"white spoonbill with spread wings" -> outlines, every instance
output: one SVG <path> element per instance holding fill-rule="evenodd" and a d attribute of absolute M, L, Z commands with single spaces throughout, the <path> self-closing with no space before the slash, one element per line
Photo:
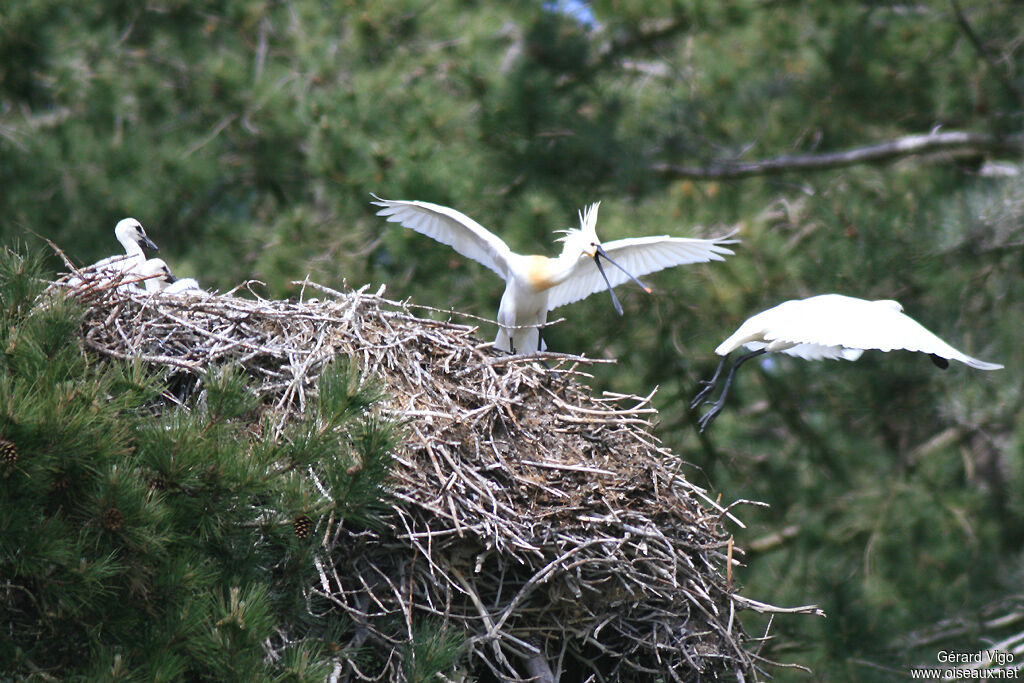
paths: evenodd
<path fill-rule="evenodd" d="M 422 201 L 383 200 L 375 195 L 373 204 L 383 207 L 377 214 L 447 245 L 498 274 L 506 282 L 497 317 L 499 328 L 494 347 L 510 352 L 526 354 L 543 349 L 540 328 L 546 321 L 549 310 L 580 300 L 605 288 L 609 290 L 616 312 L 622 316 L 622 309 L 613 291 L 614 287 L 631 279 L 650 294 L 650 290 L 637 277 L 678 265 L 721 260 L 733 252 L 725 245 L 737 242 L 729 239 L 701 239 L 658 236 L 621 239 L 603 243 L 596 236 L 597 202 L 580 213 L 580 228 L 563 231 L 561 255 L 554 258 L 538 255 L 522 255 L 512 252 L 505 242 L 472 219 L 454 209 Z M 607 272 L 600 262 L 602 257 L 616 268 Z"/>
<path fill-rule="evenodd" d="M 738 365 L 752 358 L 767 353 L 782 353 L 807 360 L 840 359 L 855 361 L 868 349 L 888 351 L 901 349 L 929 354 L 938 367 L 947 368 L 949 360 L 955 360 L 981 370 L 999 370 L 1004 366 L 979 360 L 954 348 L 904 313 L 901 305 L 893 300 L 870 301 L 838 294 L 826 294 L 799 300 L 791 300 L 752 316 L 714 350 L 723 357 L 712 379 L 703 383 L 704 387 L 691 403 L 691 410 L 707 402 L 706 398 L 714 389 L 730 352 L 742 346 L 751 350 L 736 359 L 728 372 L 720 398 L 699 421 L 700 431 L 704 430 L 721 410 Z"/>

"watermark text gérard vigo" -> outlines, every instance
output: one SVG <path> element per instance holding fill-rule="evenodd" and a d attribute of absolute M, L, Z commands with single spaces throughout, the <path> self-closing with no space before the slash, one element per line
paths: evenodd
<path fill-rule="evenodd" d="M 1003 666 L 1012 665 L 1014 661 L 1014 653 L 1006 651 L 990 649 L 992 650 L 970 651 L 941 650 L 937 651 L 937 661 L 943 664 L 975 664 L 985 666 Z"/>

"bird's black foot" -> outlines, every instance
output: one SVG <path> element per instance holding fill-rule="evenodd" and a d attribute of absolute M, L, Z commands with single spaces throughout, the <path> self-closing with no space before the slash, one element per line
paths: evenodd
<path fill-rule="evenodd" d="M 736 371 L 739 366 L 748 360 L 766 353 L 766 348 L 762 348 L 743 355 L 736 359 L 730 368 L 724 382 L 721 394 L 710 410 L 698 420 L 699 431 L 702 433 L 723 408 Z M 727 357 L 726 355 L 720 363 L 712 379 L 705 383 L 705 387 L 698 394 L 691 403 L 691 411 L 703 402 L 710 402 L 705 399 L 716 384 L 725 364 Z"/>
<path fill-rule="evenodd" d="M 699 418 L 698 423 L 698 429 L 699 433 L 703 433 L 705 430 L 721 411 L 724 405 L 724 401 L 720 401 L 716 402 L 709 411 Z"/>
<path fill-rule="evenodd" d="M 715 380 L 701 380 L 699 383 L 703 388 L 692 400 L 689 405 L 690 411 L 695 409 L 704 403 L 708 402 L 707 398 L 713 390 L 716 384 Z"/>
<path fill-rule="evenodd" d="M 690 410 L 693 410 L 706 401 L 708 396 L 714 389 L 722 372 L 727 358 L 723 357 L 716 368 L 715 372 L 711 379 L 699 381 L 699 385 L 704 388 L 694 397 L 690 404 Z"/>

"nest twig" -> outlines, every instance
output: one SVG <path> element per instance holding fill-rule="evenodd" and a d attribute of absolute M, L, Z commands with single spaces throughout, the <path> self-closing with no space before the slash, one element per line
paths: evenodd
<path fill-rule="evenodd" d="M 682 475 L 683 462 L 651 434 L 651 396 L 595 395 L 577 380 L 593 360 L 565 354 L 538 354 L 554 365 L 548 369 L 532 358 L 503 355 L 475 337 L 477 327 L 416 317 L 410 306 L 361 290 L 342 293 L 307 282 L 324 300 L 276 301 L 229 296 L 187 297 L 152 295 L 80 271 L 61 282 L 88 305 L 83 327 L 84 344 L 98 353 L 117 358 L 136 358 L 193 381 L 203 367 L 230 360 L 243 366 L 281 427 L 292 413 L 304 409 L 321 370 L 339 354 L 357 359 L 366 374 L 380 379 L 390 396 L 390 410 L 407 420 L 407 438 L 395 457 L 389 487 L 390 510 L 384 530 L 354 530 L 340 524 L 318 530 L 326 544 L 312 591 L 342 610 L 354 623 L 347 651 L 370 646 L 382 654 L 373 665 L 355 658 L 338 667 L 335 680 L 399 680 L 415 625 L 427 617 L 466 635 L 464 661 L 500 680 L 688 680 L 756 677 L 766 661 L 756 654 L 759 641 L 744 634 L 736 612 L 817 612 L 813 606 L 783 610 L 736 594 L 731 579 L 732 545 L 723 520 L 740 521 Z"/>

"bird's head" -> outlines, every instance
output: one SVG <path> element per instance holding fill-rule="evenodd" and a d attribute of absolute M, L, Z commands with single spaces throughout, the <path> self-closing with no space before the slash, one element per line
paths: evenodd
<path fill-rule="evenodd" d="M 648 293 L 651 293 L 651 289 L 638 280 L 635 276 L 614 260 L 605 250 L 596 234 L 596 224 L 599 202 L 596 202 L 580 212 L 580 228 L 566 230 L 564 236 L 560 239 L 563 243 L 563 250 L 560 258 L 573 260 L 591 258 L 607 286 L 617 313 L 621 316 L 624 312 L 613 290 L 613 285 L 606 274 L 601 262 L 602 257 Z"/>
<path fill-rule="evenodd" d="M 132 242 L 155 251 L 159 251 L 157 245 L 150 240 L 146 234 L 144 228 L 138 220 L 134 218 L 125 218 L 118 222 L 115 228 L 115 235 L 121 243 Z"/>
<path fill-rule="evenodd" d="M 164 260 L 156 258 L 146 260 L 138 270 L 145 276 L 152 276 L 158 279 L 164 284 L 169 284 L 174 282 L 178 279 L 172 273 Z"/>
<path fill-rule="evenodd" d="M 562 256 L 595 258 L 600 248 L 601 243 L 596 234 L 596 221 L 600 202 L 596 202 L 585 209 L 579 212 L 580 224 L 579 229 L 570 229 L 562 231 L 564 236 L 557 240 L 563 242 Z"/>
<path fill-rule="evenodd" d="M 178 280 L 171 272 L 165 261 L 159 258 L 147 259 L 138 269 L 137 272 L 144 279 L 145 285 L 147 291 L 159 291 Z"/>

